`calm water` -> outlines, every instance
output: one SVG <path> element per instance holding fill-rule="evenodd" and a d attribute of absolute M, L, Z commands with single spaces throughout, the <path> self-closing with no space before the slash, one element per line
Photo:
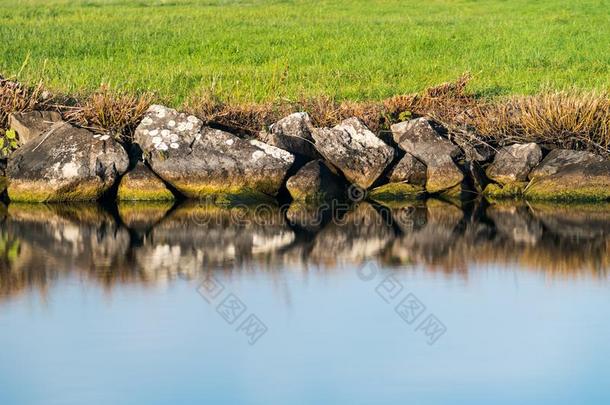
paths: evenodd
<path fill-rule="evenodd" d="M 286 209 L 221 208 L 192 203 L 175 206 L 160 204 L 123 204 L 111 208 L 92 205 L 11 205 L 3 211 L 0 237 L 0 404 L 59 403 L 89 404 L 178 403 L 476 403 L 552 402 L 557 403 L 609 403 L 610 368 L 610 206 L 488 206 L 473 204 L 460 208 L 443 201 L 430 201 L 388 208 L 362 203 L 349 208 L 339 207 L 333 215 L 293 207 Z"/>

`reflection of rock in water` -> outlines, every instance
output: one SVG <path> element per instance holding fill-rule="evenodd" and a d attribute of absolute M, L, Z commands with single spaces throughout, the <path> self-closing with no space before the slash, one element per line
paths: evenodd
<path fill-rule="evenodd" d="M 276 207 L 255 208 L 215 206 L 189 202 L 172 208 L 161 206 L 118 206 L 121 222 L 106 210 L 94 204 L 44 205 L 11 204 L 0 226 L 0 295 L 11 296 L 32 286 L 45 291 L 52 280 L 69 273 L 95 280 L 108 287 L 118 282 L 156 282 L 177 277 L 193 278 L 203 271 L 214 268 L 234 268 L 267 269 L 304 268 L 311 264 L 331 269 L 336 265 L 356 265 L 369 260 L 377 260 L 387 266 L 421 265 L 428 270 L 440 269 L 446 272 L 467 274 L 474 264 L 481 265 L 515 264 L 525 269 L 543 270 L 553 275 L 605 277 L 610 266 L 610 205 L 580 206 L 530 205 L 478 207 L 466 213 L 448 202 L 429 200 L 385 207 L 362 203 L 355 205 L 316 231 L 314 226 L 304 233 L 288 224 L 282 211 Z"/>
<path fill-rule="evenodd" d="M 120 217 L 124 224 L 131 229 L 137 232 L 146 232 L 150 230 L 160 221 L 164 218 L 174 205 L 174 201 L 119 201 L 117 205 Z"/>
<path fill-rule="evenodd" d="M 537 218 L 552 232 L 565 238 L 588 239 L 605 238 L 610 235 L 610 204 L 584 205 L 560 206 L 544 204 L 531 204 L 532 213 Z"/>
<path fill-rule="evenodd" d="M 2 280 L 3 288 L 18 288 L 20 284 L 45 286 L 50 279 L 56 278 L 59 273 L 72 271 L 88 273 L 100 278 L 105 278 L 107 272 L 111 273 L 123 264 L 129 245 L 129 236 L 126 230 L 119 228 L 112 217 L 99 206 L 91 204 L 54 204 L 50 205 L 38 204 L 11 204 L 5 221 L 2 226 L 3 233 L 19 241 L 19 252 L 10 262 L 10 269 L 2 269 L 3 274 L 8 270 L 12 276 L 9 280 L 16 285 L 8 285 Z"/>
<path fill-rule="evenodd" d="M 409 264 L 416 263 L 435 264 L 437 260 L 447 256 L 455 243 L 459 226 L 464 216 L 463 211 L 449 203 L 438 200 L 428 200 L 424 206 L 409 206 L 401 208 L 391 208 L 392 217 L 399 227 L 403 234 L 392 242 L 391 246 L 385 257 L 386 263 L 394 263 Z M 405 221 L 405 209 L 412 213 L 413 220 Z"/>
<path fill-rule="evenodd" d="M 331 207 L 327 204 L 314 205 L 296 202 L 292 202 L 289 207 L 286 213 L 286 216 L 291 225 L 309 232 L 315 232 L 320 230 L 328 220 L 331 215 Z"/>
<path fill-rule="evenodd" d="M 309 257 L 312 262 L 319 264 L 352 263 L 357 264 L 363 261 L 374 257 L 390 242 L 394 235 L 393 229 L 371 204 L 362 202 L 355 205 L 342 218 L 335 218 L 319 232 L 315 239 Z"/>
<path fill-rule="evenodd" d="M 30 259 L 38 268 L 45 268 L 49 266 L 70 268 L 74 266 L 85 266 L 89 268 L 110 268 L 124 257 L 129 245 L 129 236 L 125 229 L 119 228 L 110 214 L 98 205 L 88 204 L 60 204 L 46 205 L 10 204 L 6 227 L 7 231 L 22 240 L 25 245 L 30 245 L 34 253 Z M 53 263 L 60 258 L 61 262 Z"/>
<path fill-rule="evenodd" d="M 419 201 L 410 203 L 389 208 L 393 222 L 403 234 L 409 234 L 422 228 L 426 225 L 427 219 L 425 203 Z"/>
<path fill-rule="evenodd" d="M 500 205 L 494 205 L 487 208 L 487 215 L 494 223 L 498 232 L 516 243 L 522 243 L 534 245 L 538 242 L 542 235 L 543 230 L 539 222 L 532 215 L 526 205 L 509 205 L 504 204 Z"/>
<path fill-rule="evenodd" d="M 177 272 L 187 272 L 189 276 L 208 267 L 222 267 L 247 264 L 251 262 L 272 263 L 275 255 L 295 240 L 295 233 L 288 227 L 280 210 L 276 207 L 260 207 L 256 208 L 238 207 L 225 207 L 193 202 L 188 202 L 181 205 L 155 227 L 147 244 L 135 252 L 136 262 L 148 272 L 164 271 Z"/>

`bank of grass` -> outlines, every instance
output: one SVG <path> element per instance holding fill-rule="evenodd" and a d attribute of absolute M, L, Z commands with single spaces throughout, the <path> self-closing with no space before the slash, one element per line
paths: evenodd
<path fill-rule="evenodd" d="M 92 94 L 103 82 L 131 93 L 154 92 L 159 101 L 177 107 L 203 92 L 210 92 L 227 103 L 264 102 L 325 97 L 340 101 L 384 100 L 397 94 L 410 94 L 453 79 L 466 70 L 475 76 L 471 91 L 484 96 L 535 94 L 551 89 L 607 90 L 610 85 L 610 17 L 608 0 L 481 0 L 309 0 L 242 0 L 151 0 L 0 0 L 0 71 L 30 84 L 42 79 L 52 92 L 67 94 Z"/>

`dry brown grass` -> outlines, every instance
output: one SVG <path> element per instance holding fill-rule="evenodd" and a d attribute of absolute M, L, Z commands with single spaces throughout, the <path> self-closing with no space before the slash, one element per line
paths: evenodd
<path fill-rule="evenodd" d="M 476 108 L 469 112 L 470 122 L 478 135 L 501 144 L 520 142 L 533 142 L 546 143 L 574 149 L 586 149 L 605 154 L 610 153 L 610 96 L 604 93 L 556 92 L 532 96 L 522 96 L 487 104 L 479 103 Z"/>
<path fill-rule="evenodd" d="M 76 101 L 75 106 L 62 105 L 57 107 L 64 112 L 64 118 L 69 121 L 80 126 L 88 128 L 96 132 L 110 132 L 115 138 L 125 140 L 130 138 L 137 125 L 152 102 L 154 96 L 149 93 L 137 96 L 117 92 L 104 85 L 100 90 L 86 98 L 81 102 Z"/>
<path fill-rule="evenodd" d="M 359 117 L 373 132 L 387 131 L 391 124 L 411 117 L 429 116 L 443 124 L 450 133 L 468 142 L 485 142 L 494 145 L 503 145 L 518 142 L 538 142 L 569 148 L 591 150 L 604 155 L 610 155 L 610 96 L 604 93 L 559 92 L 492 100 L 480 99 L 466 90 L 471 77 L 467 73 L 453 82 L 445 83 L 418 94 L 396 96 L 385 100 L 364 102 L 338 101 L 329 97 L 304 98 L 297 100 L 280 100 L 264 103 L 237 103 L 223 100 L 209 91 L 191 99 L 181 108 L 200 117 L 207 124 L 223 127 L 243 135 L 252 135 L 292 112 L 308 111 L 315 126 L 332 126 L 349 117 Z M 139 121 L 153 100 L 153 95 L 149 93 L 137 96 L 118 92 L 103 86 L 98 92 L 83 98 L 48 98 L 41 84 L 30 88 L 13 81 L 0 79 L 0 128 L 4 128 L 9 112 L 37 109 L 57 109 L 68 121 L 98 132 L 111 132 L 118 138 L 128 141 Z"/>
<path fill-rule="evenodd" d="M 377 132 L 386 129 L 402 117 L 409 116 L 427 115 L 444 122 L 453 122 L 467 110 L 474 107 L 477 102 L 475 97 L 466 93 L 465 89 L 470 77 L 467 73 L 455 81 L 431 88 L 421 94 L 395 96 L 385 100 L 364 102 L 338 101 L 328 97 L 304 98 L 297 100 L 282 100 L 265 103 L 238 103 L 224 102 L 209 92 L 188 100 L 186 106 L 187 110 L 203 119 L 205 123 L 236 129 L 245 134 L 252 134 L 266 127 L 292 112 L 308 111 L 315 126 L 333 126 L 346 118 L 359 117 L 372 131 Z"/>
<path fill-rule="evenodd" d="M 37 109 L 46 109 L 51 96 L 43 90 L 42 82 L 33 87 L 28 87 L 21 84 L 19 82 L 5 79 L 0 75 L 0 129 L 6 128 L 9 113 L 27 111 Z"/>
<path fill-rule="evenodd" d="M 137 96 L 114 91 L 105 85 L 99 91 L 81 99 L 64 96 L 53 97 L 49 92 L 45 91 L 41 82 L 32 87 L 28 87 L 16 81 L 7 80 L 0 77 L 0 130 L 6 129 L 9 113 L 36 110 L 55 110 L 61 112 L 65 119 L 77 125 L 91 129 L 96 132 L 109 132 L 122 139 L 128 139 L 153 100 L 153 95 L 149 93 Z"/>

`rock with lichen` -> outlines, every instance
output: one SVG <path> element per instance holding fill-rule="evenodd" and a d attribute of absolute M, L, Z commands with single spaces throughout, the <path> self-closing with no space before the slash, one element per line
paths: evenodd
<path fill-rule="evenodd" d="M 60 122 L 55 124 L 47 131 L 32 139 L 11 155 L 7 166 L 8 190 L 9 198 L 14 201 L 40 202 L 47 201 L 82 201 L 97 200 L 114 185 L 117 180 L 127 169 L 129 162 L 127 153 L 122 146 L 108 135 L 95 135 L 86 129 L 78 128 L 64 122 Z"/>
<path fill-rule="evenodd" d="M 583 201 L 606 201 L 610 200 L 610 160 L 604 160 L 602 161 L 592 161 L 584 163 L 577 163 L 564 166 L 552 175 L 537 177 L 530 182 L 525 190 L 525 197 L 529 200 Z"/>
<path fill-rule="evenodd" d="M 327 160 L 340 170 L 348 181 L 365 189 L 369 188 L 382 174 L 394 158 L 394 149 L 386 144 L 356 118 L 349 118 L 332 128 L 317 128 L 312 133 L 317 151 Z"/>
<path fill-rule="evenodd" d="M 426 182 L 426 165 L 409 153 L 405 153 L 405 154 L 392 169 L 388 174 L 389 183 L 406 183 L 414 185 L 425 186 Z"/>
<path fill-rule="evenodd" d="M 459 148 L 444 137 L 433 127 L 430 121 L 424 118 L 418 118 L 392 125 L 391 129 L 394 140 L 402 149 L 421 161 L 425 164 L 427 169 L 426 178 L 426 190 L 430 193 L 435 193 L 452 188 L 460 184 L 465 177 L 454 161 L 461 153 Z"/>
<path fill-rule="evenodd" d="M 605 160 L 600 156 L 590 152 L 564 149 L 554 149 L 531 171 L 528 176 L 530 180 L 552 175 L 556 173 L 566 166 L 574 164 L 583 164 L 599 162 Z"/>
<path fill-rule="evenodd" d="M 321 157 L 314 147 L 314 142 L 311 134 L 314 128 L 309 115 L 305 112 L 296 112 L 285 117 L 270 126 L 269 131 L 261 131 L 258 135 L 258 139 L 268 144 L 290 152 L 298 156 L 302 156 L 308 159 L 317 159 Z"/>
<path fill-rule="evenodd" d="M 535 143 L 529 143 L 525 144 L 515 144 L 501 148 L 496 155 L 492 164 L 486 170 L 487 177 L 499 184 L 504 186 L 511 183 L 527 181 L 530 171 L 540 163 L 542 156 L 541 148 Z"/>
<path fill-rule="evenodd" d="M 186 197 L 200 199 L 208 199 L 220 202 L 241 201 L 250 201 L 254 202 L 267 199 L 276 195 L 282 185 L 288 171 L 294 161 L 294 155 L 284 150 L 264 143 L 258 140 L 245 140 L 227 132 L 203 126 L 202 121 L 196 118 L 159 105 L 152 105 L 135 131 L 134 142 L 141 147 L 145 159 L 153 171 L 162 179 Z"/>
<path fill-rule="evenodd" d="M 286 186 L 293 200 L 302 202 L 315 203 L 340 199 L 344 194 L 344 181 L 324 162 L 320 160 L 316 160 L 308 163 L 304 166 L 293 176 L 287 180 Z"/>

